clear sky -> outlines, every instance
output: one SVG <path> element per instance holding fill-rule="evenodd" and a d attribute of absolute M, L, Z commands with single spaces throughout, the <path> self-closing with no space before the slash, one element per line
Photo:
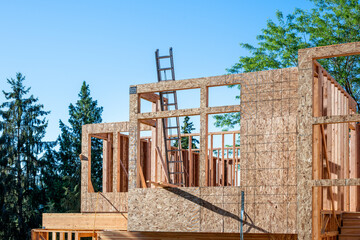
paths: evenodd
<path fill-rule="evenodd" d="M 130 1 L 113 0 L 95 1 L 88 0 L 80 1 L 36 1 L 0 0 L 0 90 L 10 90 L 5 79 L 15 77 L 15 72 L 22 72 L 26 77 L 25 85 L 32 87 L 31 91 L 51 113 L 48 117 L 49 123 L 46 140 L 55 140 L 60 132 L 58 125 L 59 119 L 68 120 L 68 104 L 76 102 L 82 81 L 85 80 L 90 86 L 92 95 L 104 109 L 103 122 L 128 121 L 128 107 L 129 85 L 156 82 L 154 51 L 159 48 L 161 53 L 165 53 L 173 46 L 176 78 L 181 79 L 221 75 L 226 73 L 225 69 L 237 62 L 239 56 L 249 54 L 239 47 L 239 43 L 256 43 L 256 36 L 266 25 L 267 19 L 275 19 L 276 10 L 282 11 L 286 14 L 291 12 L 297 7 L 307 9 L 313 7 L 309 1 L 301 0 L 296 1 L 282 0 L 265 1 L 229 0 L 218 1 L 206 0 Z M 178 101 L 185 107 L 195 101 L 190 97 L 184 97 Z M 0 102 L 4 101 L 3 94 L 0 94 Z"/>

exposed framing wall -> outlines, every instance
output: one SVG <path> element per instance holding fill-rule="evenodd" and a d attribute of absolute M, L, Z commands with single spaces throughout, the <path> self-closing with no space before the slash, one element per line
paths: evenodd
<path fill-rule="evenodd" d="M 245 231 L 257 233 L 296 233 L 296 179 L 295 175 L 296 151 L 296 122 L 298 101 L 297 96 L 298 81 L 297 68 L 291 68 L 251 73 L 238 74 L 204 78 L 164 82 L 131 86 L 130 103 L 130 167 L 133 171 L 129 183 L 129 231 L 159 231 L 236 232 L 240 230 L 239 212 L 240 206 L 240 190 L 246 191 L 245 210 L 247 215 Z M 139 134 L 138 129 L 139 121 L 156 119 L 172 116 L 191 116 L 200 114 L 200 187 L 180 188 L 171 190 L 161 189 L 141 189 L 141 183 L 136 174 L 139 156 Z M 244 167 L 241 177 L 243 185 L 239 187 L 207 187 L 206 171 L 207 167 L 205 159 L 208 149 L 207 114 L 241 111 L 243 124 L 240 131 L 245 139 L 240 147 L 243 154 L 239 161 Z M 200 87 L 201 97 L 200 108 L 187 109 L 159 112 L 139 113 L 139 105 L 141 94 L 148 94 L 153 92 L 188 89 Z M 225 85 L 240 84 L 242 89 L 242 100 L 241 105 L 217 107 L 207 107 L 208 87 Z M 278 157 L 276 163 L 266 157 L 272 153 Z M 249 158 L 248 154 L 258 154 L 256 163 L 255 158 Z M 173 224 L 167 223 L 173 220 Z"/>
<path fill-rule="evenodd" d="M 130 88 L 130 141 L 129 164 L 129 190 L 140 186 L 140 178 L 137 173 L 138 160 L 140 159 L 140 153 L 137 146 L 140 146 L 139 125 L 139 121 L 151 120 L 168 117 L 201 115 L 200 116 L 200 186 L 205 186 L 207 181 L 205 171 L 205 159 L 207 152 L 207 115 L 212 114 L 221 113 L 240 112 L 240 105 L 227 106 L 221 107 L 208 107 L 208 87 L 239 84 L 243 81 L 242 75 L 223 75 L 223 76 L 184 80 L 178 81 L 166 81 L 158 83 L 154 83 L 132 86 Z M 200 88 L 200 108 L 185 109 L 156 112 L 140 113 L 140 99 L 142 94 L 172 90 L 179 90 L 192 89 L 195 88 Z"/>
<path fill-rule="evenodd" d="M 127 202 L 128 194 L 126 191 L 120 192 L 121 188 L 118 183 L 118 179 L 124 185 L 125 176 L 121 175 L 118 167 L 120 166 L 118 151 L 119 147 L 124 144 L 121 140 L 121 132 L 129 132 L 129 122 L 117 122 L 113 123 L 105 123 L 82 125 L 82 138 L 81 145 L 82 149 L 81 160 L 81 212 L 127 212 L 128 206 Z M 90 178 L 89 173 L 91 172 L 88 161 L 90 148 L 91 146 L 89 140 L 93 136 L 97 136 L 99 137 L 107 135 L 111 135 L 112 137 L 111 141 L 107 141 L 104 151 L 112 156 L 112 160 L 107 158 L 108 164 L 106 164 L 110 173 L 106 182 L 105 180 L 103 186 L 103 192 L 99 193 L 91 191 L 91 187 L 89 185 Z M 141 124 L 141 130 L 150 130 L 149 126 Z M 103 177 L 107 175 L 106 173 Z"/>
<path fill-rule="evenodd" d="M 298 55 L 299 81 L 299 98 L 300 98 L 298 111 L 299 111 L 298 121 L 297 164 L 297 187 L 298 191 L 297 200 L 297 223 L 298 239 L 311 239 L 316 237 L 315 228 L 312 232 L 312 226 L 315 222 L 319 223 L 318 209 L 312 209 L 313 197 L 317 197 L 313 189 L 316 183 L 317 186 L 330 182 L 336 185 L 359 185 L 359 180 L 313 180 L 313 125 L 325 123 L 350 122 L 360 122 L 360 114 L 319 117 L 313 114 L 313 101 L 314 89 L 313 85 L 314 73 L 314 60 L 318 59 L 352 55 L 360 54 L 360 42 L 351 43 L 304 49 L 299 50 Z"/>

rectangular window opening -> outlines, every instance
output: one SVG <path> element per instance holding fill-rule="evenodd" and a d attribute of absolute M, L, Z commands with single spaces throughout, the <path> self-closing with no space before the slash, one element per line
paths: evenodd
<path fill-rule="evenodd" d="M 240 103 L 240 98 L 241 88 L 240 84 L 236 84 L 238 85 L 228 85 L 224 86 L 210 87 L 208 89 L 209 99 L 208 101 L 209 107 L 225 106 L 234 105 L 239 105 Z"/>
<path fill-rule="evenodd" d="M 177 105 L 177 109 L 181 109 L 200 108 L 200 89 L 185 89 L 187 90 L 167 91 L 163 91 L 164 110 L 175 110 Z M 157 93 L 146 93 L 140 94 L 140 113 L 144 113 L 151 112 L 161 111 L 160 98 L 158 91 Z"/>

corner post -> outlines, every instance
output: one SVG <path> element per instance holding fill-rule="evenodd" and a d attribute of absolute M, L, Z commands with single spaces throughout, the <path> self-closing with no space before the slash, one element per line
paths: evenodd
<path fill-rule="evenodd" d="M 200 90 L 200 107 L 201 111 L 200 116 L 200 175 L 199 173 L 200 179 L 199 178 L 200 182 L 199 184 L 201 188 L 202 187 L 207 186 L 208 182 L 208 164 L 207 153 L 208 143 L 207 145 L 208 139 L 208 116 L 207 112 L 208 102 L 208 87 L 204 84 Z"/>
<path fill-rule="evenodd" d="M 139 145 L 140 138 L 139 129 L 140 131 L 138 120 L 138 114 L 140 111 L 139 106 L 139 97 L 137 93 L 137 89 L 136 86 L 130 86 L 130 94 L 129 99 L 130 103 L 129 122 L 129 165 L 128 176 L 129 174 L 128 189 L 133 189 L 140 186 L 140 182 L 137 172 L 138 171 L 137 166 L 138 161 L 140 161 L 139 154 L 140 156 Z"/>

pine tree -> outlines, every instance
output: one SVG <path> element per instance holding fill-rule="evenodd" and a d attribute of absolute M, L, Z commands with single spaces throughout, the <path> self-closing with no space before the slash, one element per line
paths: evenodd
<path fill-rule="evenodd" d="M 90 89 L 88 84 L 84 81 L 81 87 L 78 100 L 74 106 L 71 102 L 69 106 L 69 126 L 68 126 L 60 120 L 60 124 L 61 133 L 58 138 L 59 150 L 56 154 L 60 164 L 59 170 L 62 177 L 64 193 L 61 204 L 63 210 L 69 212 L 80 212 L 80 183 L 81 169 L 79 155 L 81 152 L 81 141 L 82 125 L 96 123 L 100 123 L 102 120 L 101 116 L 103 109 L 102 107 L 98 107 L 97 101 L 92 99 L 90 95 Z M 92 141 L 92 179 L 95 191 L 101 191 L 102 169 L 102 145 L 100 140 L 96 139 Z"/>
<path fill-rule="evenodd" d="M 193 122 L 190 121 L 190 117 L 186 116 L 183 121 L 183 125 L 181 127 L 181 133 L 186 134 L 188 134 L 192 132 L 195 128 Z M 189 147 L 189 137 L 187 136 L 181 138 L 181 148 L 184 149 L 188 149 Z M 199 144 L 199 140 L 192 138 L 192 147 L 193 149 L 197 149 L 198 148 L 196 144 Z M 174 145 L 176 147 L 178 146 L 178 142 L 175 142 Z"/>
<path fill-rule="evenodd" d="M 38 163 L 39 155 L 43 150 L 46 143 L 42 141 L 47 127 L 47 121 L 45 117 L 49 112 L 43 110 L 43 105 L 38 103 L 38 99 L 32 95 L 28 96 L 30 88 L 25 87 L 23 83 L 26 77 L 20 73 L 16 73 L 16 79 L 7 79 L 7 83 L 11 86 L 11 91 L 7 92 L 3 91 L 6 101 L 0 105 L 0 164 L 1 184 L 0 189 L 1 193 L 0 202 L 2 207 L 1 212 L 1 224 L 0 235 L 1 239 L 24 239 L 29 238 L 30 229 L 41 226 L 41 215 L 39 211 L 43 202 L 40 193 L 40 187 L 38 175 L 39 171 Z"/>

